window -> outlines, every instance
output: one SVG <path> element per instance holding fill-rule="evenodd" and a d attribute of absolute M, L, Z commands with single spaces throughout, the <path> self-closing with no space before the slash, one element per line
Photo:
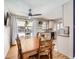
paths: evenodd
<path fill-rule="evenodd" d="M 61 22 L 57 24 L 57 30 L 64 28 L 63 27 L 63 23 Z"/>
<path fill-rule="evenodd" d="M 57 25 L 57 30 L 59 30 L 60 26 L 59 22 Z"/>
<path fill-rule="evenodd" d="M 61 21 L 60 26 L 60 28 L 63 28 L 63 23 Z"/>

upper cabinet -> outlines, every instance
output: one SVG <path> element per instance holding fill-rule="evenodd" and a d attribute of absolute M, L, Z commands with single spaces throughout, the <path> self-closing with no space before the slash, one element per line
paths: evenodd
<path fill-rule="evenodd" d="M 58 7 L 53 9 L 52 12 L 52 18 L 55 19 L 59 19 L 63 17 L 63 7 L 61 6 Z"/>

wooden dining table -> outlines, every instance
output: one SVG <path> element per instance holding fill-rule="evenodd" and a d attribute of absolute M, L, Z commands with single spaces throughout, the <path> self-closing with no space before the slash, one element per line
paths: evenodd
<path fill-rule="evenodd" d="M 27 55 L 28 56 L 36 54 L 39 48 L 39 40 L 35 38 L 33 38 L 25 39 L 24 37 L 20 37 L 22 50 L 23 54 L 25 54 L 25 57 Z M 13 47 L 12 47 L 8 54 L 8 58 L 6 59 L 13 59 L 14 58 L 17 59 L 17 49 L 17 45 Z M 15 57 L 16 57 L 16 58 L 15 58 Z"/>

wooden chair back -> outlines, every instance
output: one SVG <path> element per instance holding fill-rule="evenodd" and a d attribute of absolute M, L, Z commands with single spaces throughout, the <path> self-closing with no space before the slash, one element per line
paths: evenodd
<path fill-rule="evenodd" d="M 18 50 L 18 59 L 23 59 L 22 50 L 21 43 L 19 38 L 17 34 L 17 39 L 16 39 Z"/>
<path fill-rule="evenodd" d="M 49 59 L 52 59 L 52 40 L 41 41 L 41 38 L 39 41 L 39 46 L 38 55 L 38 59 L 40 59 L 40 53 L 43 52 L 47 51 L 48 50 L 48 52 L 47 52 L 49 57 L 49 55 L 50 55 Z"/>
<path fill-rule="evenodd" d="M 40 51 L 43 50 L 48 50 L 52 49 L 52 41 L 51 40 L 41 41 L 40 39 L 39 47 Z"/>

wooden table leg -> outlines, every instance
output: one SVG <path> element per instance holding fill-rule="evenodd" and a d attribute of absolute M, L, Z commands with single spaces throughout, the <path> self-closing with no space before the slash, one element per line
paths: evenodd
<path fill-rule="evenodd" d="M 50 59 L 52 59 L 52 48 L 50 51 Z"/>

